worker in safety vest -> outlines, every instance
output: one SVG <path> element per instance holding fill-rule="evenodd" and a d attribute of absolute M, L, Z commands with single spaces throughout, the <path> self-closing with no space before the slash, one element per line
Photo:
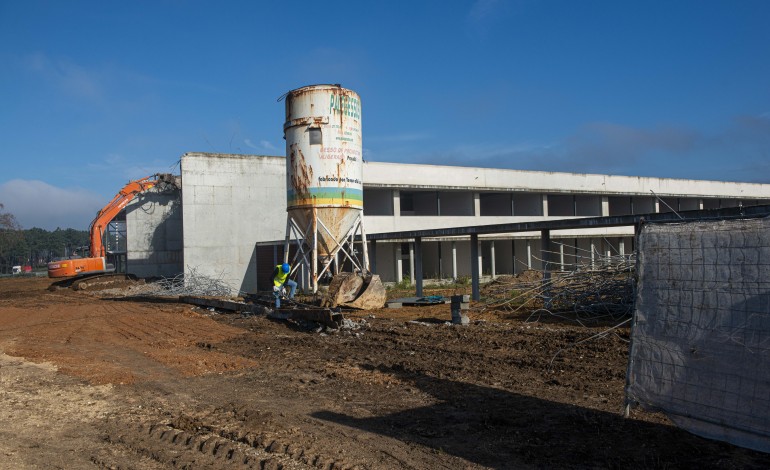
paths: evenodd
<path fill-rule="evenodd" d="M 297 283 L 294 281 L 288 278 L 291 270 L 289 263 L 285 263 L 276 266 L 272 275 L 274 285 L 273 288 L 273 292 L 275 299 L 275 307 L 280 309 L 280 300 L 284 285 L 290 286 L 289 299 L 293 299 L 296 291 Z"/>

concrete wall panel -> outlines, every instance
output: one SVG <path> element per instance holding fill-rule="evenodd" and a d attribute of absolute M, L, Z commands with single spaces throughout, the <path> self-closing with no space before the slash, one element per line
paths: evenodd
<path fill-rule="evenodd" d="M 188 153 L 181 158 L 182 177 L 185 187 L 183 193 L 185 270 L 195 269 L 196 273 L 226 282 L 234 291 L 256 292 L 256 257 L 254 253 L 256 242 L 284 239 L 286 223 L 286 182 L 284 158 L 239 155 Z"/>
<path fill-rule="evenodd" d="M 126 206 L 127 256 L 127 272 L 142 277 L 174 277 L 182 272 L 182 213 L 181 194 L 178 190 L 161 193 L 154 189 L 141 194 Z"/>

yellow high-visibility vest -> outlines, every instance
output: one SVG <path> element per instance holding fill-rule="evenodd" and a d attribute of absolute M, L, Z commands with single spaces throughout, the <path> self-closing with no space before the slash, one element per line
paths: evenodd
<path fill-rule="evenodd" d="M 274 280 L 274 286 L 280 286 L 284 284 L 289 274 L 288 272 L 284 272 L 282 269 L 282 265 L 277 265 L 276 267 L 278 271 L 278 274 L 274 277 L 273 282 Z"/>

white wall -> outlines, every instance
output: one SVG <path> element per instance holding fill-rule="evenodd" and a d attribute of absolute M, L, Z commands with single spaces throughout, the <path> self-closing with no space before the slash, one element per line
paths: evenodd
<path fill-rule="evenodd" d="M 196 153 L 188 153 L 182 157 L 184 252 L 184 269 L 224 280 L 235 289 L 250 292 L 256 290 L 255 242 L 283 240 L 286 226 L 286 194 L 285 157 Z M 762 199 L 770 200 L 770 185 L 580 174 L 369 162 L 363 165 L 364 185 L 367 189 L 392 189 L 395 198 L 401 189 L 407 192 L 423 189 L 445 192 L 457 190 L 470 193 L 484 191 L 514 191 L 514 214 L 541 214 L 543 194 L 582 194 L 589 198 L 611 195 L 635 196 L 635 213 L 640 213 L 641 201 L 653 201 L 650 190 L 663 197 L 696 197 Z M 482 217 L 478 214 L 457 216 L 400 216 L 396 199 L 393 216 L 365 215 L 366 233 L 374 233 L 517 222 L 549 220 L 539 215 Z M 552 231 L 551 238 L 597 236 L 627 236 L 633 233 L 632 226 L 600 229 Z M 380 242 L 378 246 L 377 266 L 385 281 L 395 274 L 393 245 Z M 458 276 L 469 274 L 469 243 L 458 242 Z M 516 242 L 516 259 L 527 260 L 522 244 Z M 531 241 L 533 255 L 540 257 L 538 239 Z M 459 202 L 442 199 L 442 213 L 446 204 Z M 540 263 L 535 260 L 532 267 L 538 268 Z M 445 261 L 451 254 L 442 252 Z M 462 199 L 465 195 L 458 192 L 455 196 Z M 517 262 L 516 272 L 524 266 Z M 497 257 L 508 255 L 504 250 Z M 388 204 L 381 200 L 378 205 Z"/>
<path fill-rule="evenodd" d="M 191 271 L 224 281 L 235 290 L 256 292 L 256 263 L 255 242 L 260 241 L 284 239 L 286 220 L 286 181 L 285 158 L 240 155 L 189 153 L 183 156 L 181 162 L 183 188 L 184 268 L 188 275 Z"/>

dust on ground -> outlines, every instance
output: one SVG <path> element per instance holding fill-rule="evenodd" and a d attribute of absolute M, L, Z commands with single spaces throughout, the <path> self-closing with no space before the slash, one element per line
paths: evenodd
<path fill-rule="evenodd" d="M 606 325 L 581 326 L 562 318 L 470 308 L 470 326 L 451 325 L 449 304 L 347 313 L 347 329 L 318 331 L 260 316 L 221 313 L 160 299 L 150 302 L 122 296 L 131 289 L 107 291 L 48 290 L 48 279 L 21 278 L 0 280 L 0 410 L 0 468 L 257 468 L 261 469 L 346 468 L 370 469 L 504 468 L 769 468 L 770 456 L 698 437 L 675 428 L 662 415 L 633 410 L 629 419 L 621 418 L 629 332 L 623 327 L 603 338 L 574 344 L 606 329 Z"/>

